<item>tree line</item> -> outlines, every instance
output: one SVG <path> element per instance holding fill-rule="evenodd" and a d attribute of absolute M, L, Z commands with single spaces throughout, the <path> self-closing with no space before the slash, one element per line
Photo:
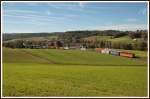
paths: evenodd
<path fill-rule="evenodd" d="M 31 41 L 27 40 L 29 41 L 23 40 L 16 40 L 12 41 L 7 41 L 3 42 L 3 46 L 5 47 L 14 48 L 34 48 L 34 46 L 38 46 L 40 48 L 47 48 L 51 46 L 57 47 L 58 48 L 63 46 L 63 43 L 59 41 L 50 41 L 52 42 L 44 41 Z"/>
<path fill-rule="evenodd" d="M 41 41 L 37 42 L 33 41 L 26 41 L 22 40 L 6 41 L 8 40 L 16 38 L 19 39 L 29 37 L 39 37 L 54 36 L 58 36 L 57 42 L 58 41 L 62 41 L 64 45 L 69 45 L 71 43 L 79 43 L 84 46 L 88 48 L 94 48 L 98 47 L 103 48 L 115 48 L 120 49 L 137 50 L 147 50 L 147 39 L 148 34 L 147 30 L 128 31 L 123 31 L 109 30 L 99 31 L 93 30 L 95 31 L 69 31 L 61 33 L 55 32 L 57 33 L 32 33 L 14 34 L 4 34 L 3 38 L 4 42 L 3 41 L 3 46 L 7 47 L 16 48 L 24 48 L 24 44 L 29 44 L 27 45 L 36 44 L 42 46 L 46 45 L 47 43 L 47 41 Z M 96 40 L 92 41 L 82 40 L 82 38 L 89 37 L 91 36 L 112 36 L 112 38 L 118 38 L 124 36 L 128 36 L 133 39 L 136 39 L 139 38 L 143 40 L 139 41 L 135 41 L 134 43 L 130 43 L 114 42 L 109 41 L 105 40 Z M 61 46 L 63 45 L 61 44 L 60 44 Z M 59 46 L 59 42 L 58 43 Z"/>
<path fill-rule="evenodd" d="M 81 41 L 82 45 L 88 48 L 110 48 L 119 49 L 134 50 L 147 50 L 147 43 L 143 41 L 142 42 L 140 41 L 141 42 L 129 43 L 117 42 L 113 42 L 104 40 L 100 40 L 98 41 Z"/>

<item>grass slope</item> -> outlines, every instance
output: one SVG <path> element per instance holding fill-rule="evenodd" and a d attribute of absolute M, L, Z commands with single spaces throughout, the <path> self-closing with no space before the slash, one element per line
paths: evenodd
<path fill-rule="evenodd" d="M 112 36 L 91 36 L 89 37 L 84 38 L 82 39 L 92 41 L 99 40 L 107 40 L 112 38 Z"/>
<path fill-rule="evenodd" d="M 31 37 L 18 39 L 14 39 L 5 41 L 6 42 L 10 41 L 23 40 L 36 41 L 40 41 L 51 40 L 55 40 L 53 39 L 57 40 L 58 38 L 58 36 L 48 36 L 44 37 Z"/>
<path fill-rule="evenodd" d="M 84 38 L 82 39 L 90 41 L 93 40 L 91 41 L 99 40 L 97 41 L 102 40 L 103 40 L 115 42 L 124 43 L 132 43 L 144 41 L 141 39 L 137 39 L 137 41 L 135 41 L 128 36 L 125 36 L 117 38 L 112 38 L 112 36 L 92 36 L 90 37 Z"/>
<path fill-rule="evenodd" d="M 91 51 L 87 51 L 71 50 L 66 50 L 44 49 L 13 49 L 3 48 L 3 96 L 147 96 L 147 66 L 146 61 L 140 58 L 136 59 L 130 59 L 122 57 L 100 54 Z M 145 57 L 139 54 L 137 54 L 141 57 Z"/>
<path fill-rule="evenodd" d="M 3 86 L 3 95 L 6 96 L 146 96 L 147 94 L 147 78 L 146 73 L 147 75 L 147 71 L 146 67 L 132 67 L 134 66 L 128 67 L 124 66 L 120 67 L 112 66 L 100 66 L 102 67 L 96 66 L 86 66 L 86 67 L 81 65 L 75 66 L 76 65 L 65 66 L 67 65 L 37 64 L 36 63 L 30 64 L 29 64 L 8 63 L 4 64 L 4 74 L 3 79 L 4 77 Z"/>
<path fill-rule="evenodd" d="M 133 57 L 133 59 L 117 56 L 108 55 L 104 54 L 98 54 L 95 52 L 91 51 L 87 51 L 73 50 L 65 50 L 47 49 L 4 49 L 3 53 L 4 57 L 4 62 L 24 62 L 30 62 L 28 63 L 35 62 L 51 62 L 57 64 L 66 64 L 71 65 L 69 64 L 76 65 L 91 65 L 108 66 L 106 65 L 113 66 L 120 66 L 124 65 L 129 66 L 142 66 L 147 64 L 148 63 L 144 60 L 139 59 L 141 58 L 135 59 Z M 15 58 L 11 58 L 14 56 L 15 56 Z"/>

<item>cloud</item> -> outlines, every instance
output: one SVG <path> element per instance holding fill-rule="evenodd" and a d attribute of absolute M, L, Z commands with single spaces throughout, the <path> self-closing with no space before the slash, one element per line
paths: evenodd
<path fill-rule="evenodd" d="M 144 15 L 146 13 L 147 9 L 146 8 L 142 10 L 142 14 Z"/>
<path fill-rule="evenodd" d="M 81 15 L 75 14 L 66 14 L 68 15 L 64 15 L 64 17 L 74 18 L 75 17 L 79 17 Z"/>
<path fill-rule="evenodd" d="M 19 12 L 17 13 L 13 13 L 9 14 L 11 13 L 6 13 L 2 15 L 3 19 L 3 23 L 7 23 L 8 25 L 8 20 L 9 18 L 9 22 L 13 24 L 25 23 L 26 24 L 39 25 L 37 26 L 42 25 L 46 25 L 50 24 L 54 23 L 53 24 L 58 22 L 59 23 L 64 22 L 64 19 L 67 19 L 68 21 L 72 21 L 73 16 L 74 17 L 77 17 L 78 15 L 69 14 L 65 15 L 57 16 L 50 16 L 51 14 L 50 10 L 49 13 L 48 11 L 46 15 L 32 14 L 24 14 L 26 13 L 28 13 L 28 11 L 25 11 L 25 12 L 23 15 L 22 12 L 19 10 L 14 10 L 16 11 L 12 10 L 14 11 L 11 10 L 10 12 Z M 7 17 L 7 21 L 6 19 Z"/>
<path fill-rule="evenodd" d="M 50 21 L 63 20 L 65 18 L 59 17 L 50 16 L 46 16 L 32 15 L 25 15 L 27 16 L 21 15 L 14 15 L 16 14 L 11 15 L 7 14 L 9 15 L 2 15 L 5 17 L 13 17 L 20 18 L 33 20 L 46 21 Z"/>
<path fill-rule="evenodd" d="M 49 11 L 45 12 L 48 14 L 46 15 L 51 15 L 53 13 Z"/>
<path fill-rule="evenodd" d="M 79 7 L 84 8 L 84 6 L 85 6 L 83 2 L 79 2 L 78 5 L 79 3 Z"/>
<path fill-rule="evenodd" d="M 52 12 L 50 11 L 49 10 L 44 12 L 45 13 L 41 12 L 43 13 L 37 11 L 31 10 L 20 10 L 16 9 L 18 10 L 3 10 L 3 15 L 10 16 L 8 15 L 12 16 L 11 15 L 15 16 L 15 14 L 17 18 L 17 14 L 19 16 L 28 16 L 26 17 L 31 16 L 35 16 L 35 18 L 38 17 L 44 17 L 45 18 L 47 16 L 52 15 Z"/>
<path fill-rule="evenodd" d="M 29 10 L 3 10 L 3 16 L 10 17 L 16 17 L 25 18 L 29 18 L 38 19 L 38 18 L 42 20 L 49 19 L 47 20 L 52 19 L 65 19 L 63 17 L 49 16 L 49 15 L 53 14 L 49 11 L 45 11 L 45 14 L 42 13 L 37 11 Z"/>
<path fill-rule="evenodd" d="M 22 18 L 29 19 L 34 17 L 29 16 L 17 15 L 3 15 L 3 17 L 11 17 Z"/>
<path fill-rule="evenodd" d="M 72 3 L 66 2 L 68 3 L 47 3 L 47 5 L 58 10 L 60 10 L 67 11 L 65 10 L 70 11 L 76 12 L 89 13 L 87 14 L 92 13 L 97 13 L 97 11 L 90 9 L 86 10 L 88 9 L 84 9 L 84 7 L 88 4 L 90 3 L 88 2 L 84 2 Z"/>
<path fill-rule="evenodd" d="M 39 5 L 40 4 L 42 3 L 38 2 L 24 2 L 21 4 L 25 4 L 30 6 L 34 6 L 34 7 Z"/>
<path fill-rule="evenodd" d="M 133 31 L 139 29 L 147 29 L 147 25 L 143 24 L 119 24 L 117 25 L 108 25 L 96 27 L 95 29 L 102 30 L 123 30 L 124 31 L 129 30 Z"/>
<path fill-rule="evenodd" d="M 139 20 L 135 18 L 134 18 L 130 18 L 126 20 L 129 22 L 135 22 Z"/>
<path fill-rule="evenodd" d="M 139 12 L 137 13 L 144 15 L 147 13 L 147 8 L 146 8 L 139 10 Z"/>
<path fill-rule="evenodd" d="M 78 5 L 79 3 L 79 7 L 83 8 L 88 4 L 90 3 L 88 2 L 79 2 Z"/>
<path fill-rule="evenodd" d="M 16 2 L 2 2 L 2 6 L 6 6 L 6 7 L 10 6 L 14 6 L 18 3 Z"/>
<path fill-rule="evenodd" d="M 29 21 L 21 21 L 22 24 L 30 24 L 38 26 L 41 26 L 48 25 L 48 24 L 44 22 L 40 22 L 35 20 L 31 20 Z M 12 24 L 15 25 L 13 24 L 20 25 L 20 21 L 7 21 L 4 23 L 10 24 Z"/>
<path fill-rule="evenodd" d="M 3 10 L 3 14 L 41 14 L 39 12 L 35 11 L 31 10 L 33 11 L 29 10 Z"/>

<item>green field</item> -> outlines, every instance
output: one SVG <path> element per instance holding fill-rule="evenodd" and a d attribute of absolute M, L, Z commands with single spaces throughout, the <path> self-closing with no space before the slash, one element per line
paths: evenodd
<path fill-rule="evenodd" d="M 92 37 L 88 37 L 84 38 L 84 40 L 91 41 L 95 41 L 95 40 L 99 41 L 100 40 L 104 40 L 114 42 L 126 43 L 130 43 L 141 42 L 144 40 L 140 39 L 135 39 L 138 41 L 135 41 L 131 38 L 129 36 L 125 36 L 116 38 L 113 38 L 113 36 L 90 36 Z"/>
<path fill-rule="evenodd" d="M 96 52 L 92 51 L 68 50 L 44 49 L 15 49 L 3 48 L 3 96 L 147 96 L 147 52 L 141 51 L 133 51 L 140 57 L 133 59 L 117 56 L 108 55 L 102 54 L 97 54 Z"/>
<path fill-rule="evenodd" d="M 92 41 L 95 40 L 93 41 L 98 40 L 107 40 L 112 39 L 113 36 L 91 36 L 89 37 L 84 38 L 82 39 Z"/>

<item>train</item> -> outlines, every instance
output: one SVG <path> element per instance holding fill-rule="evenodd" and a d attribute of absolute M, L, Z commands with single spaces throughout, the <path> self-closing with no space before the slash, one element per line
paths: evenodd
<path fill-rule="evenodd" d="M 95 50 L 97 53 L 101 53 L 103 49 L 104 48 L 95 48 Z"/>
<path fill-rule="evenodd" d="M 124 51 L 119 51 L 107 49 L 101 48 L 95 48 L 95 51 L 98 53 L 107 54 L 111 54 L 112 55 L 126 57 L 131 58 L 135 58 L 135 54 L 130 52 Z"/>
<path fill-rule="evenodd" d="M 120 52 L 120 56 L 131 58 L 135 58 L 135 54 L 130 52 L 126 52 L 122 51 L 124 52 Z"/>

